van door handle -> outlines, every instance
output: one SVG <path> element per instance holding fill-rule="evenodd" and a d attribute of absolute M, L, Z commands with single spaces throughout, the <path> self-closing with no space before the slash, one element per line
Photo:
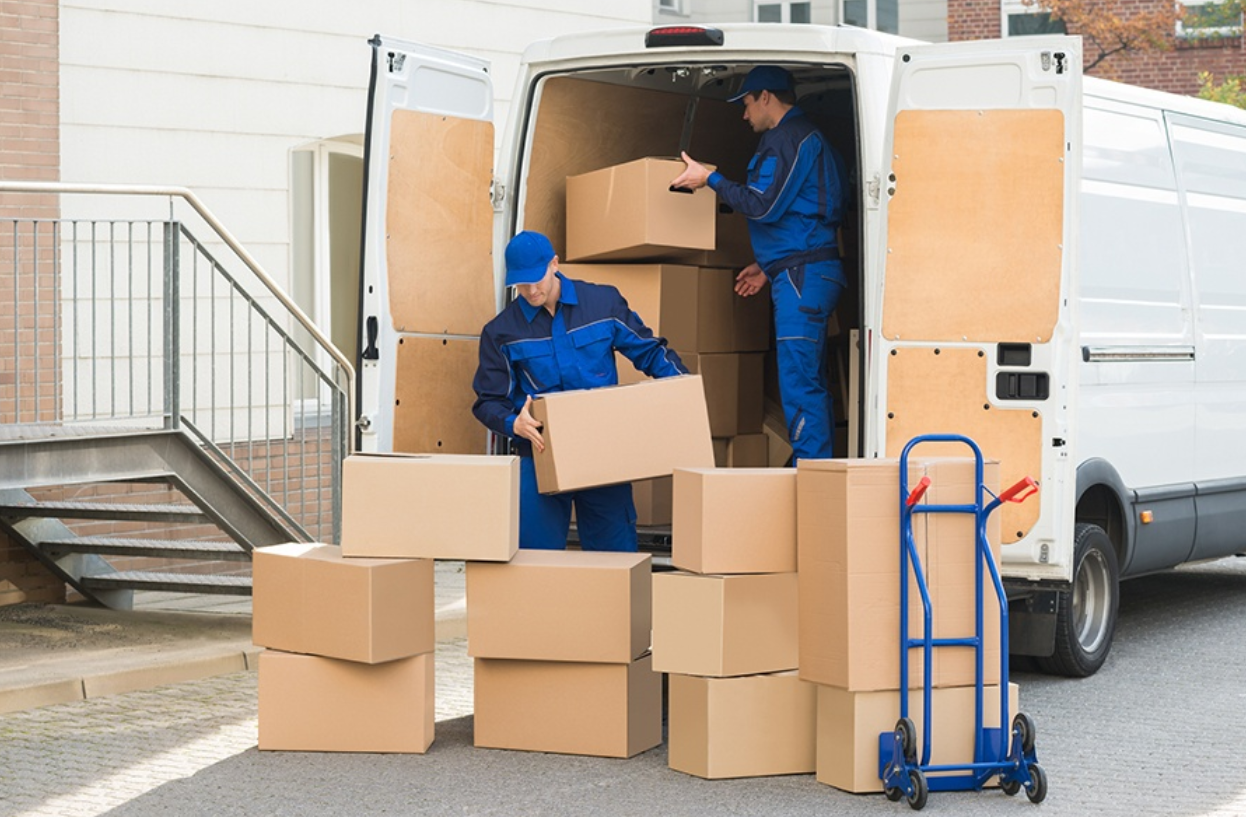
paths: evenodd
<path fill-rule="evenodd" d="M 379 353 L 376 346 L 376 340 L 378 332 L 378 322 L 376 316 L 369 316 L 366 320 L 366 346 L 361 356 L 362 360 L 375 360 L 379 359 Z"/>

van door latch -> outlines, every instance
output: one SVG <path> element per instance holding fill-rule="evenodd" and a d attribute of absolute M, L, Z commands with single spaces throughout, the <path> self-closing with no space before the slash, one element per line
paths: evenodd
<path fill-rule="evenodd" d="M 505 197 L 506 187 L 498 179 L 494 178 L 491 182 L 490 189 L 490 198 L 492 206 L 494 210 L 500 211 Z"/>

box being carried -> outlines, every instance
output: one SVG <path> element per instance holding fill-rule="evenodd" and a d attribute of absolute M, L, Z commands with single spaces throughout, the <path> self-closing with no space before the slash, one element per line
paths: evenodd
<path fill-rule="evenodd" d="M 696 191 L 672 191 L 669 182 L 685 171 L 685 164 L 677 159 L 646 158 L 566 178 L 567 226 L 566 261 L 606 260 L 660 260 L 675 259 L 715 248 L 716 194 L 706 187 Z"/>
<path fill-rule="evenodd" d="M 713 450 L 702 380 L 695 375 L 650 380 L 626 386 L 548 393 L 533 401 L 532 414 L 544 427 L 545 451 L 533 455 L 540 493 L 553 493 L 671 475 L 677 467 L 713 467 Z"/>

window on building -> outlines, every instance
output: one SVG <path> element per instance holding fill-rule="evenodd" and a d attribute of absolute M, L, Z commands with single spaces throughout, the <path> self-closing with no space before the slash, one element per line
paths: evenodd
<path fill-rule="evenodd" d="M 1177 37 L 1184 39 L 1204 39 L 1226 37 L 1240 37 L 1243 32 L 1243 0 L 1207 0 L 1203 2 L 1191 0 L 1185 3 L 1185 16 L 1177 22 Z"/>
<path fill-rule="evenodd" d="M 787 0 L 780 2 L 770 2 L 762 0 L 754 0 L 754 18 L 756 22 L 771 23 L 811 23 L 811 2 L 791 2 Z"/>
<path fill-rule="evenodd" d="M 1050 12 L 1045 11 L 1036 5 L 1028 5 L 1020 0 L 1001 0 L 1001 33 L 1005 37 L 1028 36 L 1046 34 L 1067 34 L 1067 27 L 1063 20 L 1053 18 Z"/>
<path fill-rule="evenodd" d="M 842 0 L 841 11 L 841 18 L 845 24 L 891 33 L 898 33 L 898 0 Z"/>
<path fill-rule="evenodd" d="M 658 7 L 661 12 L 680 14 L 684 14 L 684 5 L 683 0 L 658 0 Z"/>

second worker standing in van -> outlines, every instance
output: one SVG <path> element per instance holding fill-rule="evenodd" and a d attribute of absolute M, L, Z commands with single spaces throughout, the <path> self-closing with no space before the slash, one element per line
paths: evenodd
<path fill-rule="evenodd" d="M 792 74 L 777 66 L 757 66 L 748 74 L 738 94 L 728 101 L 744 104 L 744 118 L 762 138 L 748 168 L 747 183 L 734 183 L 683 154 L 687 168 L 671 185 L 693 190 L 709 185 L 724 202 L 747 217 L 755 262 L 737 274 L 735 291 L 744 298 L 756 294 L 768 281 L 774 310 L 780 391 L 794 460 L 831 458 L 834 426 L 825 361 L 827 324 L 846 282 L 839 259 L 836 234 L 841 217 L 846 179 L 844 161 L 796 104 Z"/>
<path fill-rule="evenodd" d="M 687 374 L 686 368 L 662 338 L 655 337 L 614 287 L 565 278 L 559 270 L 557 256 L 546 235 L 526 230 L 513 238 L 505 250 L 506 285 L 515 287 L 519 296 L 482 329 L 479 364 L 472 386 L 478 396 L 472 412 L 488 429 L 513 439 L 520 458 L 520 548 L 565 549 L 573 503 L 583 550 L 637 551 L 636 515 L 630 482 L 550 495 L 539 494 L 532 453 L 545 447 L 541 428 L 530 412 L 533 397 L 550 392 L 617 385 L 616 349 L 652 378 Z"/>

